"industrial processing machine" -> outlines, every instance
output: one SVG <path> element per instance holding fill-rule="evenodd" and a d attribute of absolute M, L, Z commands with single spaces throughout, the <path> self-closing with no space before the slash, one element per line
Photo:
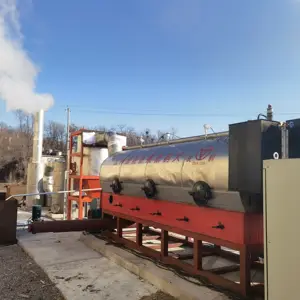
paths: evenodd
<path fill-rule="evenodd" d="M 196 137 L 172 140 L 155 144 L 127 147 L 106 159 L 101 165 L 100 174 L 101 191 L 100 204 L 103 220 L 98 220 L 99 229 L 107 229 L 101 233 L 111 239 L 163 262 L 180 268 L 189 274 L 208 279 L 211 283 L 221 286 L 243 295 L 248 295 L 253 292 L 261 290 L 261 285 L 252 283 L 250 273 L 252 268 L 260 266 L 256 259 L 263 254 L 264 235 L 263 224 L 263 160 L 287 158 L 291 152 L 294 158 L 300 156 L 299 142 L 300 122 L 296 120 L 280 123 L 272 119 L 272 109 L 269 105 L 268 114 L 263 118 L 229 125 L 229 132 L 207 134 Z M 186 243 L 192 244 L 193 250 L 188 263 L 169 254 L 168 241 L 175 238 L 170 232 L 186 237 Z M 236 262 L 233 266 L 218 267 L 208 270 L 203 263 L 203 258 L 209 255 L 214 255 L 234 258 Z M 150 228 L 160 229 L 160 251 L 150 249 L 143 244 L 143 234 Z M 125 239 L 123 229 L 133 223 L 137 224 L 135 240 Z M 239 271 L 239 280 L 228 280 L 224 273 Z M 36 232 L 44 230 L 38 228 L 52 225 L 32 224 L 31 228 Z M 239 256 L 233 255 L 228 248 L 239 252 Z"/>
<path fill-rule="evenodd" d="M 139 224 L 161 228 L 163 232 L 172 231 L 194 239 L 194 266 L 180 265 L 192 274 L 208 276 L 208 272 L 202 268 L 201 262 L 202 241 L 209 242 L 220 247 L 224 246 L 240 252 L 240 265 L 241 283 L 236 285 L 219 276 L 216 278 L 214 273 L 209 274 L 209 279 L 246 295 L 250 290 L 249 265 L 248 261 L 252 253 L 253 259 L 263 252 L 263 200 L 262 167 L 263 160 L 281 156 L 282 129 L 277 122 L 269 120 L 256 120 L 230 125 L 229 132 L 202 136 L 172 141 L 157 145 L 130 148 L 106 159 L 101 166 L 100 177 L 102 190 L 101 205 L 104 214 L 135 222 Z M 167 244 L 167 234 L 162 243 Z M 164 249 L 163 258 L 168 256 Z M 164 259 L 172 263 L 171 258 Z M 174 264 L 182 264 L 178 260 Z"/>

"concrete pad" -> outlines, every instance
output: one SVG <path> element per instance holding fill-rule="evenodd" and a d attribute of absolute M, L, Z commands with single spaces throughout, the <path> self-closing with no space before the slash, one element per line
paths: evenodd
<path fill-rule="evenodd" d="M 47 211 L 48 212 L 45 212 L 44 216 L 45 214 L 45 216 L 54 220 L 63 220 L 63 216 L 65 215 L 61 214 L 55 214 L 51 212 Z"/>
<path fill-rule="evenodd" d="M 75 232 L 71 233 L 45 233 L 33 235 L 32 234 L 23 232 L 19 237 L 19 245 L 34 259 L 36 263 L 40 265 L 45 272 L 61 291 L 66 299 L 75 300 L 89 299 L 106 300 L 120 300 L 127 299 L 138 300 L 154 293 L 158 291 L 154 286 L 146 282 L 141 281 L 138 277 L 109 260 L 105 257 L 89 248 L 79 241 L 80 233 Z"/>
<path fill-rule="evenodd" d="M 82 243 L 73 243 L 79 238 L 79 234 L 73 233 L 54 234 L 50 233 L 33 235 L 27 239 L 23 238 L 19 239 L 19 244 L 29 252 L 34 254 L 34 259 L 42 266 L 47 266 L 49 265 L 66 263 L 74 261 L 87 260 L 93 258 L 97 258 L 100 256 L 94 251 L 89 251 L 86 246 Z M 49 249 L 50 246 L 53 249 Z M 36 250 L 38 247 L 38 251 Z"/>
<path fill-rule="evenodd" d="M 90 234 L 81 234 L 80 240 L 86 245 L 92 249 L 95 250 L 108 258 L 113 262 L 119 265 L 140 277 L 146 280 L 155 286 L 160 290 L 176 298 L 184 300 L 229 300 L 230 298 L 223 294 L 208 288 L 200 283 L 195 284 L 179 277 L 171 271 L 159 267 L 150 261 L 139 257 L 129 252 L 114 246 Z"/>

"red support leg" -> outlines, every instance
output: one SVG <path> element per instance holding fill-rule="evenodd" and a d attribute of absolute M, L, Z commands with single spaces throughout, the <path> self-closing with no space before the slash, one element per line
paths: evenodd
<path fill-rule="evenodd" d="M 121 243 L 127 247 L 141 252 L 147 256 L 152 257 L 166 264 L 175 266 L 180 268 L 189 274 L 204 277 L 211 283 L 217 286 L 221 286 L 237 294 L 248 296 L 255 292 L 259 292 L 263 296 L 263 289 L 257 289 L 251 286 L 251 255 L 254 259 L 253 253 L 263 248 L 261 244 L 250 246 L 245 243 L 234 243 L 225 239 L 220 239 L 210 236 L 181 229 L 182 228 L 161 224 L 157 221 L 148 220 L 140 217 L 128 216 L 122 212 L 113 212 L 104 209 L 103 213 L 116 216 L 120 218 L 119 222 L 123 221 L 125 223 L 118 225 L 118 235 L 111 232 L 103 232 L 113 239 Z M 168 240 L 176 243 L 177 241 L 181 244 L 187 241 L 187 238 L 184 241 L 182 238 L 173 236 L 172 232 L 176 233 L 181 236 L 185 237 L 189 237 L 194 240 L 193 251 L 188 254 L 178 255 L 179 257 L 168 255 Z M 160 235 L 161 239 L 160 251 L 158 252 L 156 247 L 146 247 L 142 246 L 142 234 L 147 226 L 151 228 L 161 229 Z M 225 267 L 217 267 L 203 270 L 204 263 L 202 257 L 211 257 L 214 261 L 217 254 L 233 263 Z M 132 226 L 132 222 L 136 224 L 136 243 L 131 240 L 120 238 L 120 227 Z M 236 272 L 240 269 L 240 283 L 234 281 L 221 275 L 231 272 Z M 223 250 L 222 246 L 240 252 L 240 256 Z M 183 260 L 193 258 L 193 265 Z M 206 246 L 203 240 L 215 246 Z M 191 246 L 192 242 L 188 244 Z"/>
<path fill-rule="evenodd" d="M 200 240 L 194 240 L 194 246 L 193 250 L 194 254 L 194 267 L 198 272 L 198 270 L 202 270 L 202 241 Z"/>
<path fill-rule="evenodd" d="M 118 217 L 117 220 L 117 233 L 118 237 L 122 238 L 123 230 L 121 229 L 123 229 L 122 225 L 123 225 L 122 219 Z"/>
<path fill-rule="evenodd" d="M 78 206 L 78 219 L 81 220 L 83 219 L 83 202 L 81 197 L 79 197 Z"/>
<path fill-rule="evenodd" d="M 68 199 L 67 200 L 67 220 L 71 220 L 72 218 L 72 201 Z"/>
<path fill-rule="evenodd" d="M 240 282 L 241 292 L 243 296 L 247 296 L 249 294 L 251 283 L 250 273 L 251 271 L 251 256 L 247 246 L 244 246 L 240 251 Z"/>
<path fill-rule="evenodd" d="M 142 246 L 142 242 L 143 240 L 142 235 L 143 233 L 142 228 L 143 228 L 142 224 L 138 223 L 136 225 L 136 242 L 138 246 Z"/>
<path fill-rule="evenodd" d="M 168 255 L 168 231 L 164 230 L 161 230 L 161 256 L 163 257 L 167 257 Z"/>

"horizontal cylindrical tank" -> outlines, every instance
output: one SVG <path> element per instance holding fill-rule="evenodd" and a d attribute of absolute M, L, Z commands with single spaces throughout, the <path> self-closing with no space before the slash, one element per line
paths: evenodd
<path fill-rule="evenodd" d="M 263 160 L 273 159 L 275 153 L 281 151 L 281 132 L 277 122 L 265 120 L 252 120 L 229 125 L 229 132 L 194 137 L 176 140 L 150 146 L 129 148 L 122 152 L 116 154 L 104 161 L 100 173 L 101 186 L 104 192 L 142 198 L 189 204 L 190 205 L 201 205 L 226 210 L 244 212 L 261 212 L 263 205 L 263 175 L 262 164 Z"/>
<path fill-rule="evenodd" d="M 228 138 L 224 136 L 212 139 L 201 139 L 193 141 L 174 144 L 169 145 L 165 144 L 161 146 L 140 148 L 117 153 L 103 162 L 100 173 L 101 186 L 105 192 L 115 192 L 118 188 L 118 184 L 121 190 L 116 192 L 126 195 L 143 197 L 144 195 L 157 199 L 180 202 L 194 202 L 192 195 L 194 189 L 201 188 L 203 184 L 211 191 L 228 191 Z M 156 192 L 155 195 L 147 194 L 151 189 Z M 200 186 L 196 187 L 199 182 Z"/>
<path fill-rule="evenodd" d="M 122 182 L 135 183 L 143 183 L 148 179 L 152 179 L 156 184 L 161 185 L 189 187 L 198 181 L 205 181 L 213 188 L 226 190 L 228 187 L 228 145 L 226 141 L 218 139 L 216 140 L 206 140 L 180 144 L 132 150 L 118 153 L 104 161 L 101 168 L 101 180 L 110 181 L 118 177 Z"/>

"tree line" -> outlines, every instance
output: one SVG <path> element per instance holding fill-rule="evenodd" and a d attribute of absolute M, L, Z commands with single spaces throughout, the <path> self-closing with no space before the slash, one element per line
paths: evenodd
<path fill-rule="evenodd" d="M 34 120 L 33 115 L 29 115 L 19 110 L 15 112 L 16 122 L 16 126 L 10 126 L 0 121 L 0 181 L 5 182 L 26 181 L 27 166 L 29 161 L 32 156 L 33 136 L 33 128 Z M 160 141 L 166 139 L 168 132 L 168 139 L 176 138 L 176 130 L 173 128 L 167 131 L 160 130 L 154 133 L 148 128 L 140 132 L 131 127 L 121 124 L 110 128 L 102 125 L 90 127 L 84 127 L 84 129 L 107 132 L 112 131 L 127 137 L 127 145 L 130 146 L 145 144 L 155 143 Z M 54 152 L 60 151 L 66 154 L 66 125 L 62 123 L 49 120 L 44 126 L 44 132 L 43 147 L 44 153 L 49 153 L 50 148 Z M 70 124 L 70 133 L 83 128 L 83 127 L 76 124 Z"/>

